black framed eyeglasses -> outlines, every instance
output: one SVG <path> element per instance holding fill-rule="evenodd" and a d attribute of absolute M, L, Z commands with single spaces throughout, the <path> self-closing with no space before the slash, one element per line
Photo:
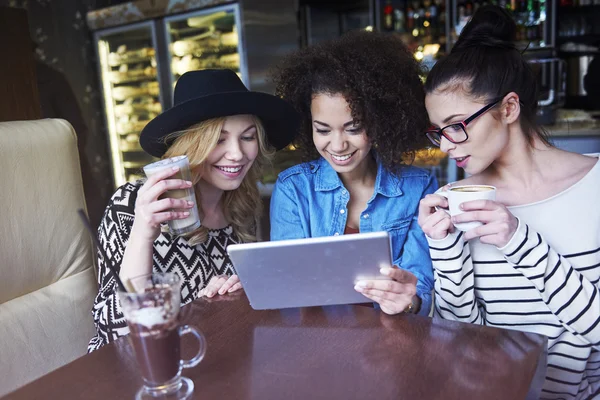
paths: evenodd
<path fill-rule="evenodd" d="M 451 124 L 439 129 L 432 129 L 427 131 L 426 135 L 433 144 L 439 147 L 440 146 L 442 137 L 444 137 L 451 142 L 456 144 L 464 142 L 469 139 L 466 129 L 467 125 L 499 103 L 504 97 L 501 97 L 488 104 L 466 119 L 460 122 Z"/>

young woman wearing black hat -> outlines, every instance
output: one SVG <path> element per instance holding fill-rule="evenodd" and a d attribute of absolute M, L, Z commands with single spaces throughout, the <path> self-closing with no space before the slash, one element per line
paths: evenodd
<path fill-rule="evenodd" d="M 426 135 L 463 168 L 469 177 L 459 184 L 492 185 L 496 187 L 496 200 L 478 200 L 461 203 L 464 213 L 450 217 L 443 209 L 449 205 L 444 197 L 433 193 L 421 201 L 418 221 L 428 238 L 435 274 L 435 313 L 442 318 L 540 333 L 548 337 L 548 366 L 540 399 L 584 399 L 599 398 L 600 390 L 600 209 L 597 204 L 600 193 L 600 162 L 597 155 L 580 155 L 552 147 L 535 121 L 537 102 L 536 77 L 514 42 L 516 26 L 509 13 L 497 6 L 484 6 L 479 9 L 464 29 L 451 53 L 434 66 L 426 81 L 426 105 L 433 127 Z M 481 225 L 462 232 L 454 229 L 454 224 L 478 221 Z"/>
<path fill-rule="evenodd" d="M 98 333 L 89 343 L 89 352 L 129 332 L 115 293 L 116 286 L 107 263 L 112 263 L 123 280 L 153 272 L 173 272 L 180 275 L 183 305 L 202 295 L 210 297 L 234 291 L 242 287 L 225 250 L 228 244 L 254 241 L 256 220 L 261 201 L 256 184 L 261 175 L 261 169 L 274 149 L 279 150 L 292 140 L 298 118 L 291 106 L 277 97 L 264 93 L 248 91 L 234 72 L 227 70 L 204 70 L 185 73 L 177 82 L 174 95 L 175 105 L 151 121 L 141 132 L 140 143 L 146 152 L 159 158 L 187 155 L 193 180 L 168 179 L 178 171 L 172 170 L 150 176 L 145 182 L 127 183 L 119 188 L 110 201 L 99 228 L 99 239 L 108 260 L 99 253 L 99 291 L 93 307 L 93 314 Z M 175 236 L 161 230 L 161 225 L 170 220 L 187 218 L 191 205 L 183 199 L 159 199 L 168 190 L 192 187 L 195 191 L 202 223 L 198 229 L 182 236 Z"/>

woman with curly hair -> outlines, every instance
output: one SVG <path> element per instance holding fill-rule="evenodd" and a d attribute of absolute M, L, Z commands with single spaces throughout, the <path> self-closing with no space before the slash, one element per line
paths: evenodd
<path fill-rule="evenodd" d="M 98 253 L 98 277 L 99 289 L 92 311 L 97 333 L 88 346 L 90 352 L 129 332 L 117 297 L 115 280 L 108 263 L 112 264 L 124 282 L 130 278 L 148 274 L 169 272 L 180 276 L 181 303 L 186 304 L 201 296 L 213 297 L 239 290 L 241 285 L 226 251 L 228 244 L 255 241 L 255 227 L 262 201 L 256 183 L 262 174 L 261 169 L 273 152 L 286 146 L 292 141 L 299 116 L 288 103 L 270 94 L 248 91 L 235 72 L 228 70 L 203 70 L 184 73 L 177 82 L 174 94 L 175 105 L 149 122 L 141 132 L 140 144 L 147 153 L 160 159 L 186 155 L 190 162 L 191 180 L 174 179 L 178 169 L 162 171 L 152 175 L 146 180 L 122 185 L 111 198 L 98 231 L 102 251 Z M 181 236 L 161 229 L 167 221 L 186 219 L 195 203 L 169 196 L 167 191 L 194 187 L 202 226 Z"/>
<path fill-rule="evenodd" d="M 335 40 L 299 50 L 287 56 L 275 70 L 276 94 L 291 103 L 301 115 L 301 128 L 295 144 L 307 162 L 287 169 L 279 175 L 271 199 L 271 240 L 327 236 L 363 232 L 388 231 L 392 241 L 393 262 L 400 268 L 384 268 L 381 272 L 392 280 L 358 281 L 355 289 L 380 305 L 385 313 L 394 314 L 404 311 L 427 315 L 430 311 L 433 274 L 426 239 L 417 222 L 416 216 L 420 199 L 437 189 L 436 179 L 427 171 L 405 165 L 424 144 L 421 132 L 428 127 L 419 64 L 401 41 L 394 36 L 363 31 L 349 33 Z"/>

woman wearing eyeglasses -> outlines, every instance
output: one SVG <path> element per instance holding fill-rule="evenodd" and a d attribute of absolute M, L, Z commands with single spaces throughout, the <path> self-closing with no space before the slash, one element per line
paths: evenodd
<path fill-rule="evenodd" d="M 434 193 L 421 200 L 418 222 L 428 238 L 435 276 L 435 314 L 443 318 L 539 333 L 548 336 L 548 363 L 546 379 L 540 398 L 591 399 L 600 389 L 600 271 L 600 167 L 597 154 L 588 156 L 571 153 L 553 147 L 535 121 L 537 104 L 536 77 L 513 43 L 515 25 L 507 11 L 495 6 L 486 6 L 479 9 L 462 33 L 452 52 L 431 70 L 426 83 L 426 105 L 433 128 L 427 134 L 431 141 L 449 155 L 470 176 L 459 184 L 483 184 L 497 187 L 496 201 L 485 200 L 461 203 L 464 213 L 451 218 L 442 208 L 448 208 L 447 199 Z M 483 222 L 481 226 L 461 233 L 453 225 L 470 221 Z"/>

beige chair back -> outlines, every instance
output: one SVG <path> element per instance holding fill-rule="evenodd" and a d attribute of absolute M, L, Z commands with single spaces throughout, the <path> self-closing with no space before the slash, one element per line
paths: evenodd
<path fill-rule="evenodd" d="M 95 332 L 90 311 L 97 288 L 94 273 L 91 239 L 78 217 L 77 210 L 85 205 L 75 134 L 70 124 L 63 120 L 47 119 L 34 121 L 0 122 L 0 181 L 2 185 L 0 200 L 0 228 L 2 232 L 0 239 L 0 361 L 5 367 L 0 375 L 0 396 L 85 354 L 87 343 Z"/>

